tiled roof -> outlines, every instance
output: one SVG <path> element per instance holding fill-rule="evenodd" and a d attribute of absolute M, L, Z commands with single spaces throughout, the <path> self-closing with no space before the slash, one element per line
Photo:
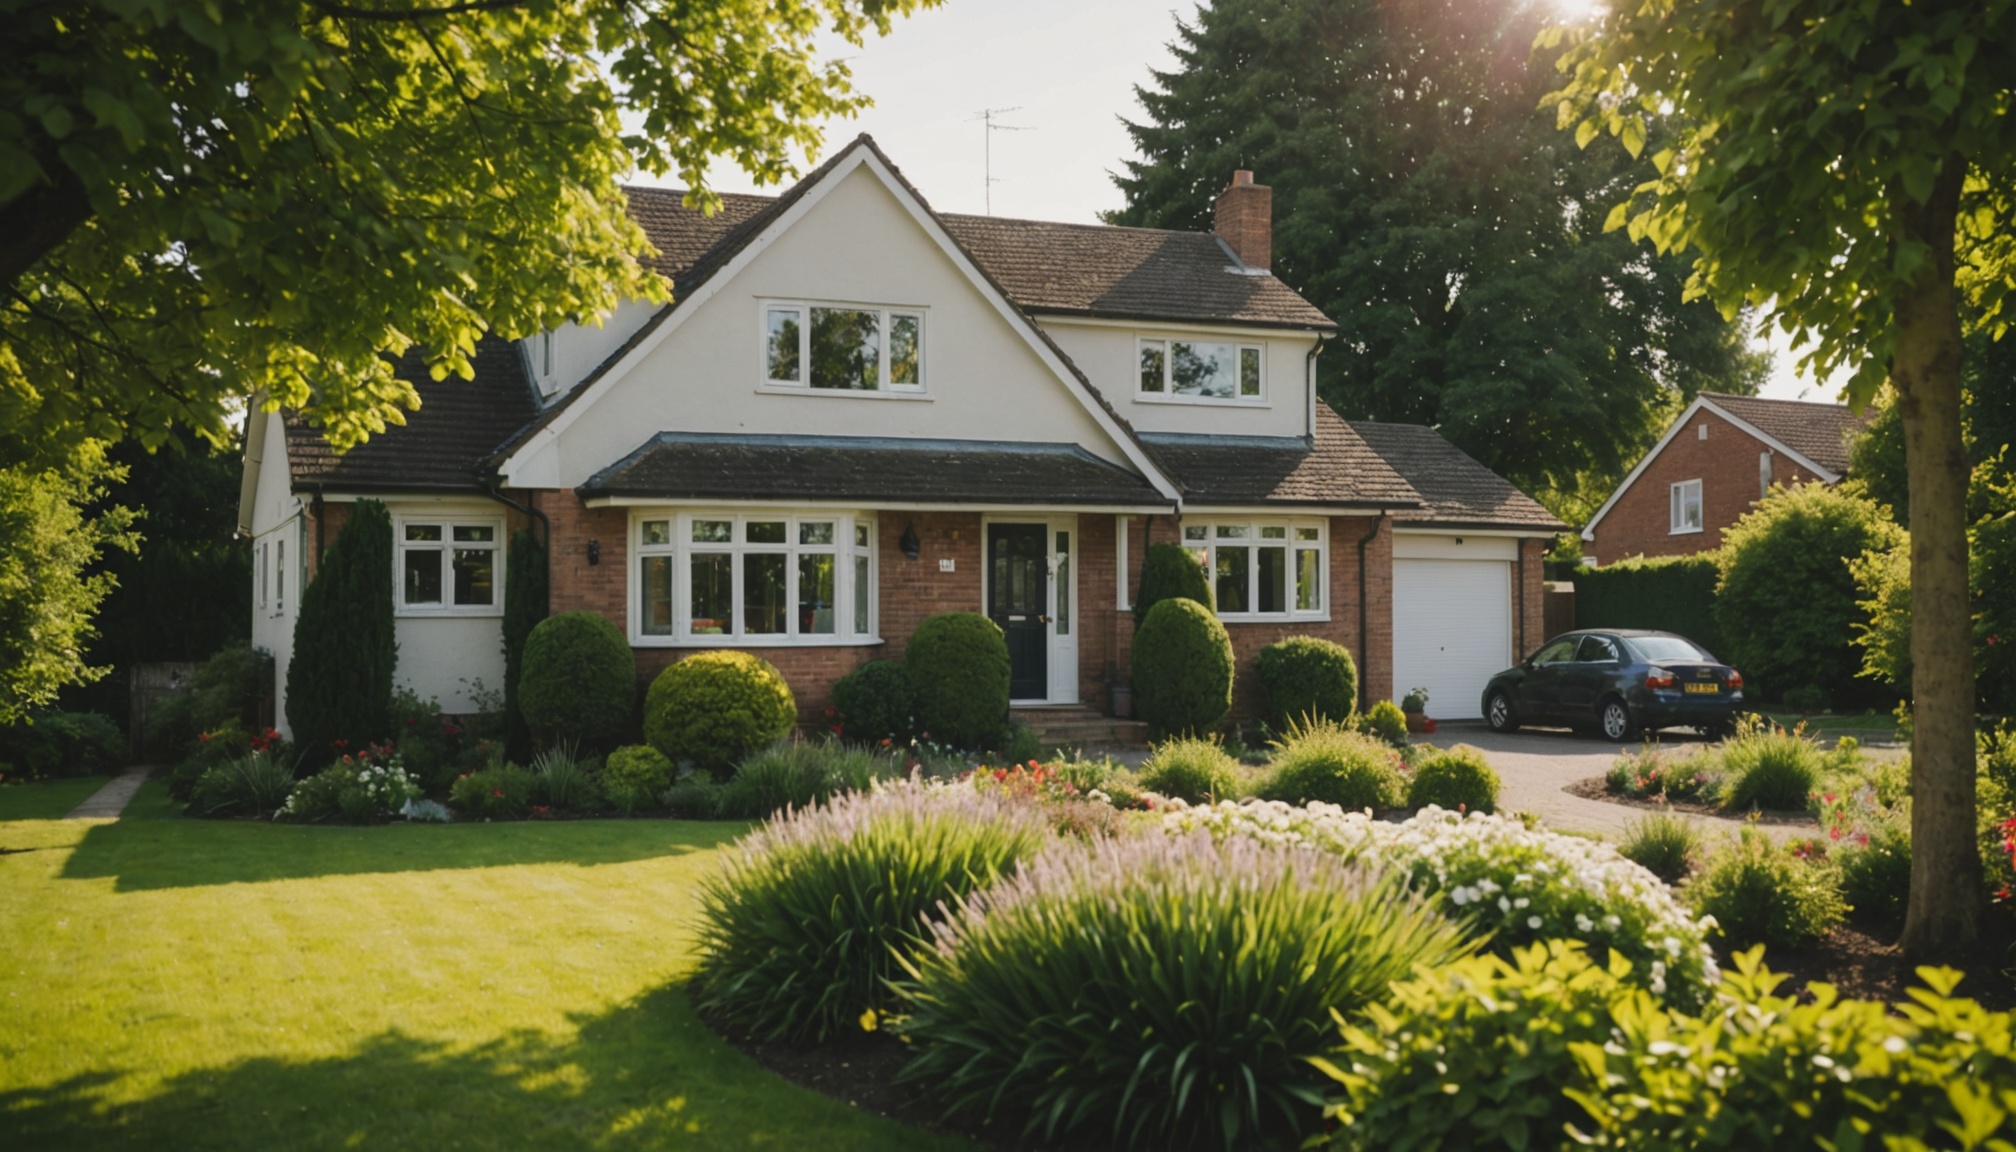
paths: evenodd
<path fill-rule="evenodd" d="M 321 431 L 288 412 L 285 426 L 293 483 L 297 490 L 321 485 L 333 490 L 438 490 L 481 491 L 477 464 L 535 416 L 537 407 L 518 345 L 488 336 L 478 343 L 472 362 L 474 378 L 466 382 L 452 375 L 441 381 L 432 380 L 417 350 L 402 357 L 395 372 L 414 386 L 421 398 L 420 410 L 406 414 L 406 425 L 389 428 L 339 457 L 326 442 Z"/>
<path fill-rule="evenodd" d="M 1419 511 L 1398 514 L 1403 521 L 1472 526 L 1499 526 L 1565 531 L 1568 527 L 1529 496 L 1446 440 L 1434 429 L 1419 425 L 1354 421 L 1348 426 L 1419 494 L 1425 506 Z"/>
<path fill-rule="evenodd" d="M 1837 475 L 1845 475 L 1849 465 L 1848 442 L 1864 422 L 1847 405 L 1773 399 L 1704 392 L 1699 397 L 1771 437 Z"/>
<path fill-rule="evenodd" d="M 741 243 L 723 243 L 731 239 L 742 242 L 772 216 L 780 198 L 768 196 L 722 193 L 720 210 L 711 217 L 682 205 L 682 191 L 640 186 L 625 188 L 629 213 L 658 251 L 656 257 L 645 263 L 674 282 L 677 295 L 684 295 L 692 284 L 712 273 L 715 260 L 740 248 Z"/>
<path fill-rule="evenodd" d="M 1211 436 L 1142 433 L 1140 438 L 1184 488 L 1185 504 L 1204 505 L 1240 504 L 1335 505 L 1398 508 L 1417 506 L 1421 500 L 1409 484 L 1327 405 L 1318 404 L 1313 447 L 1302 438 Z"/>
<path fill-rule="evenodd" d="M 583 497 L 610 496 L 699 499 L 799 499 L 952 504 L 1043 504 L 1166 507 L 1169 503 L 1141 476 L 1095 457 L 1076 444 L 808 436 L 778 436 L 665 432 L 657 436 L 577 489 Z"/>

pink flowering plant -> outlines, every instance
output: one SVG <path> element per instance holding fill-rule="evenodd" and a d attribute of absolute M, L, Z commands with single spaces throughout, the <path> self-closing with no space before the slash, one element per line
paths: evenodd
<path fill-rule="evenodd" d="M 1712 754 L 1699 750 L 1685 753 L 1649 741 L 1636 751 L 1628 751 L 1617 757 L 1605 777 L 1606 790 L 1612 794 L 1631 798 L 1691 802 L 1705 799 L 1713 794 L 1719 779 Z"/>

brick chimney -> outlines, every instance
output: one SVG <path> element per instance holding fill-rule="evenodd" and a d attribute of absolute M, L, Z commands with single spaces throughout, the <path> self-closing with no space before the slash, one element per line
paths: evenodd
<path fill-rule="evenodd" d="M 1219 194 L 1215 203 L 1214 230 L 1247 268 L 1266 272 L 1271 266 L 1271 187 L 1253 183 L 1252 171 L 1241 169 L 1234 172 L 1231 184 Z"/>

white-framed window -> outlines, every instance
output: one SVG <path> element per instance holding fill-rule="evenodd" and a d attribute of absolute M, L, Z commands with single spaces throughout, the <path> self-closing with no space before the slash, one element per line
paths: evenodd
<path fill-rule="evenodd" d="M 762 320 L 764 379 L 769 386 L 803 387 L 827 391 L 922 392 L 925 386 L 925 314 L 921 309 L 774 301 L 764 303 Z"/>
<path fill-rule="evenodd" d="M 1145 399 L 1184 402 L 1254 402 L 1263 398 L 1263 349 L 1258 345 L 1214 341 L 1144 338 L 1138 341 L 1138 395 Z"/>
<path fill-rule="evenodd" d="M 1218 613 L 1224 619 L 1321 618 L 1327 616 L 1327 525 L 1321 522 L 1283 522 L 1185 519 L 1182 530 L 1184 545 L 1205 568 L 1212 585 Z"/>
<path fill-rule="evenodd" d="M 1669 534 L 1682 534 L 1703 531 L 1702 504 L 1702 482 L 1696 479 L 1673 483 L 1670 489 L 1670 525 Z"/>
<path fill-rule="evenodd" d="M 395 517 L 395 610 L 400 615 L 494 615 L 502 613 L 502 556 L 503 524 L 500 518 L 434 517 L 416 514 Z"/>
<path fill-rule="evenodd" d="M 873 642 L 877 627 L 875 521 L 864 515 L 824 512 L 681 512 L 638 510 L 632 517 L 632 640 L 640 644 L 816 645 Z"/>
<path fill-rule="evenodd" d="M 1773 480 L 1773 454 L 1771 450 L 1765 449 L 1759 453 L 1759 478 L 1760 500 L 1768 498 Z"/>
<path fill-rule="evenodd" d="M 285 611 L 286 543 L 285 536 L 280 536 L 275 542 L 274 581 L 275 585 L 273 610 L 275 615 L 284 615 Z"/>
<path fill-rule="evenodd" d="M 270 544 L 262 543 L 259 549 L 256 580 L 258 607 L 263 610 L 267 607 L 269 599 L 269 562 Z"/>

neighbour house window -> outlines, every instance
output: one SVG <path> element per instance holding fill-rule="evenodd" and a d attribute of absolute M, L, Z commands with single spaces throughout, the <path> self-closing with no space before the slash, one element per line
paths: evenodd
<path fill-rule="evenodd" d="M 1145 338 L 1139 342 L 1139 393 L 1147 398 L 1203 402 L 1259 400 L 1262 395 L 1261 348 L 1257 345 Z"/>
<path fill-rule="evenodd" d="M 401 517 L 397 525 L 398 605 L 402 615 L 490 615 L 501 611 L 499 550 L 502 533 L 501 522 L 493 520 L 460 520 Z"/>
<path fill-rule="evenodd" d="M 765 380 L 772 385 L 808 386 L 819 390 L 920 392 L 923 388 L 923 313 L 909 310 L 773 303 L 764 307 Z"/>
<path fill-rule="evenodd" d="M 1670 534 L 1682 534 L 1702 531 L 1702 486 L 1699 479 L 1672 483 L 1670 491 Z"/>
<path fill-rule="evenodd" d="M 1327 609 L 1324 593 L 1326 530 L 1321 524 L 1295 523 L 1198 522 L 1186 520 L 1183 526 L 1184 544 L 1205 568 L 1212 583 L 1219 615 L 1224 618 L 1321 616 Z"/>
<path fill-rule="evenodd" d="M 874 634 L 873 521 L 846 514 L 720 513 L 642 513 L 635 517 L 635 633 L 638 640 L 676 642 L 830 643 L 871 639 Z"/>
<path fill-rule="evenodd" d="M 274 611 L 276 615 L 285 613 L 286 541 L 283 537 L 275 541 L 274 584 Z"/>
<path fill-rule="evenodd" d="M 1759 464 L 1760 500 L 1768 497 L 1773 478 L 1773 453 L 1767 449 L 1759 453 Z"/>

